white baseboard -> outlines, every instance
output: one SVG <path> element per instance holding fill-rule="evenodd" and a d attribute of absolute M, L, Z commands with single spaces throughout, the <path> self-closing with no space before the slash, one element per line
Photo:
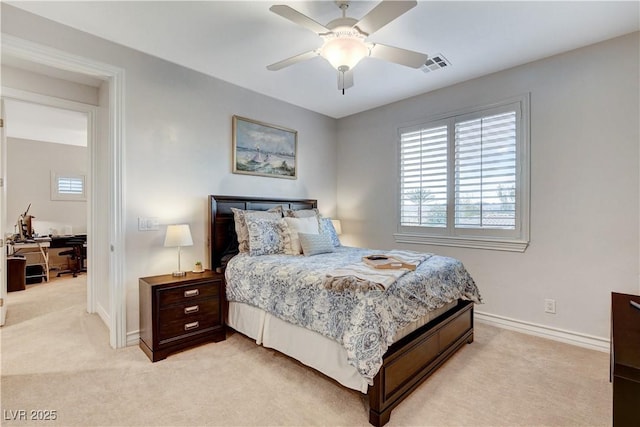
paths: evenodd
<path fill-rule="evenodd" d="M 108 328 L 111 323 L 110 322 L 110 316 L 108 313 L 101 304 L 97 303 L 95 304 L 96 311 L 95 311 L 105 324 Z"/>
<path fill-rule="evenodd" d="M 545 338 L 569 344 L 604 352 L 610 352 L 610 343 L 609 339 L 568 331 L 509 318 L 482 312 L 474 311 L 474 320 L 483 323 L 498 327 Z M 139 330 L 135 330 L 127 333 L 127 346 L 138 346 L 140 337 Z"/>
<path fill-rule="evenodd" d="M 569 344 L 587 348 L 604 352 L 610 352 L 610 343 L 609 339 L 559 329 L 532 323 L 487 313 L 474 311 L 474 319 L 479 322 L 502 328 L 549 339 Z"/>
<path fill-rule="evenodd" d="M 126 346 L 137 346 L 139 343 L 140 335 L 139 330 L 135 330 L 137 331 L 127 332 L 127 337 Z"/>

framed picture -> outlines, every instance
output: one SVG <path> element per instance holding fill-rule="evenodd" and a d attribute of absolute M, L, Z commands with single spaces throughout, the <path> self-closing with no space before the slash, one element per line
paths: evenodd
<path fill-rule="evenodd" d="M 297 131 L 233 115 L 233 173 L 292 179 L 297 179 Z"/>

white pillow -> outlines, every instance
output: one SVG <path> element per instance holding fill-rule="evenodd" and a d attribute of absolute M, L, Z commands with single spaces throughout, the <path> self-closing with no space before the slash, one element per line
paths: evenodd
<path fill-rule="evenodd" d="M 297 255 L 302 253 L 302 248 L 299 240 L 298 233 L 313 234 L 319 234 L 319 225 L 316 216 L 300 218 L 285 217 L 284 219 L 289 227 L 291 248 L 291 255 Z"/>

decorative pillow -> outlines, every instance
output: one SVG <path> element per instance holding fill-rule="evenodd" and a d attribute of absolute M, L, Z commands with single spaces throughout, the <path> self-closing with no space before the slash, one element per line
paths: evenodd
<path fill-rule="evenodd" d="M 311 217 L 297 218 L 285 217 L 284 220 L 287 224 L 289 228 L 291 247 L 291 253 L 289 254 L 296 255 L 302 253 L 302 250 L 298 236 L 299 233 L 315 234 L 319 234 L 319 228 L 317 218 L 309 216 Z"/>
<path fill-rule="evenodd" d="M 276 220 L 257 217 L 253 218 L 247 214 L 246 221 L 249 237 L 249 255 L 252 256 L 276 254 L 287 254 L 290 250 L 290 241 L 289 230 L 287 224 L 282 218 Z"/>
<path fill-rule="evenodd" d="M 318 209 L 314 208 L 310 209 L 304 209 L 298 210 L 286 209 L 284 212 L 284 216 L 287 217 L 303 218 L 308 217 L 315 217 L 319 218 L 320 216 Z"/>
<path fill-rule="evenodd" d="M 332 243 L 335 247 L 342 246 L 340 241 L 336 230 L 330 218 L 320 218 L 320 234 L 324 234 L 329 236 Z"/>
<path fill-rule="evenodd" d="M 245 217 L 248 215 L 253 215 L 256 217 L 271 219 L 281 219 L 283 210 L 281 205 L 265 211 L 260 211 L 242 210 L 235 208 L 231 208 L 234 215 L 235 229 L 238 241 L 239 248 L 239 252 L 249 252 L 249 236 Z"/>
<path fill-rule="evenodd" d="M 334 247 L 332 242 L 330 236 L 326 234 L 314 234 L 298 233 L 299 238 L 302 249 L 305 256 L 311 256 L 324 253 L 329 253 L 334 251 Z"/>

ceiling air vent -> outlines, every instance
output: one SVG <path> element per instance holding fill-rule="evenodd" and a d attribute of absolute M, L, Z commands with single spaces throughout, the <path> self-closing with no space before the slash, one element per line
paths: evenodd
<path fill-rule="evenodd" d="M 436 54 L 429 57 L 425 63 L 421 68 L 424 73 L 428 73 L 443 68 L 451 66 L 450 62 L 441 54 Z"/>

